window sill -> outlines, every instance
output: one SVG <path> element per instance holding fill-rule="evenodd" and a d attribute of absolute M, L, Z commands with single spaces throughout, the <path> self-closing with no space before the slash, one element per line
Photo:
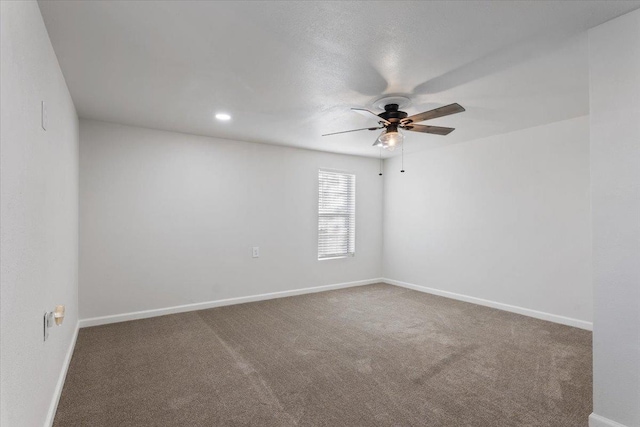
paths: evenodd
<path fill-rule="evenodd" d="M 353 254 L 342 255 L 330 257 L 320 258 L 318 258 L 318 261 L 333 260 L 338 259 L 351 258 L 355 256 L 354 252 Z"/>

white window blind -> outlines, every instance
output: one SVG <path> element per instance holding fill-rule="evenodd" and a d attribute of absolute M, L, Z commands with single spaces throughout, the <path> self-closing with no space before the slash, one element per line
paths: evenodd
<path fill-rule="evenodd" d="M 318 260 L 336 258 L 355 255 L 355 175 L 351 174 L 321 169 L 319 173 L 319 209 L 318 232 Z"/>

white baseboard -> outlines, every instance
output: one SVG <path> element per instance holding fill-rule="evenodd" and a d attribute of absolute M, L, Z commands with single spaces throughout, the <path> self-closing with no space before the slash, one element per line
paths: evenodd
<path fill-rule="evenodd" d="M 75 326 L 75 330 L 66 355 L 56 386 L 45 423 L 45 427 L 51 427 L 53 423 L 65 381 L 75 346 L 77 339 L 80 325 L 78 321 Z"/>
<path fill-rule="evenodd" d="M 382 278 L 374 278 L 365 280 L 349 282 L 306 288 L 241 297 L 197 303 L 183 305 L 128 313 L 83 319 L 80 320 L 80 328 L 95 326 L 153 317 L 225 306 L 292 296 L 326 291 L 383 282 Z"/>
<path fill-rule="evenodd" d="M 622 424 L 616 422 L 609 419 L 593 413 L 589 417 L 589 427 L 627 427 Z"/>
<path fill-rule="evenodd" d="M 593 324 L 590 322 L 553 314 L 516 306 L 455 293 L 413 284 L 386 278 L 382 278 L 383 282 L 427 293 L 476 304 L 519 314 L 578 328 L 588 330 L 592 330 Z"/>

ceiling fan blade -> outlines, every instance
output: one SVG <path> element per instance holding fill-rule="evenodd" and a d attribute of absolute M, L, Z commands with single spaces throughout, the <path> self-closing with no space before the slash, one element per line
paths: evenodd
<path fill-rule="evenodd" d="M 369 118 L 374 117 L 378 120 L 376 121 L 382 122 L 386 124 L 390 124 L 390 122 L 378 116 L 378 115 L 371 111 L 364 109 L 356 108 L 352 108 L 351 110 L 365 116 Z"/>
<path fill-rule="evenodd" d="M 337 132 L 325 134 L 321 136 L 328 136 L 333 135 L 346 133 L 359 131 L 366 130 L 376 130 L 381 129 L 384 127 L 382 126 L 378 127 L 374 127 L 357 129 L 350 130 Z"/>
<path fill-rule="evenodd" d="M 408 124 L 400 127 L 405 130 L 418 132 L 425 133 L 440 135 L 447 135 L 452 132 L 454 128 L 435 126 Z"/>
<path fill-rule="evenodd" d="M 421 113 L 413 115 L 401 120 L 402 124 L 419 122 L 462 112 L 466 110 L 460 105 L 456 103 L 452 104 L 448 105 L 431 110 Z"/>

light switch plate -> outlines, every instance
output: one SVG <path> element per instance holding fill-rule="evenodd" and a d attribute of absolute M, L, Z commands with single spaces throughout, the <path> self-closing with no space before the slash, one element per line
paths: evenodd
<path fill-rule="evenodd" d="M 42 101 L 41 106 L 41 124 L 42 128 L 46 131 L 47 130 L 48 122 L 48 117 L 46 105 L 45 101 Z"/>
<path fill-rule="evenodd" d="M 253 247 L 252 252 L 252 257 L 254 258 L 258 258 L 259 256 L 259 247 Z"/>
<path fill-rule="evenodd" d="M 49 336 L 48 317 L 49 317 L 47 312 L 45 312 L 43 318 L 43 325 L 44 341 L 46 341 L 47 340 Z"/>

